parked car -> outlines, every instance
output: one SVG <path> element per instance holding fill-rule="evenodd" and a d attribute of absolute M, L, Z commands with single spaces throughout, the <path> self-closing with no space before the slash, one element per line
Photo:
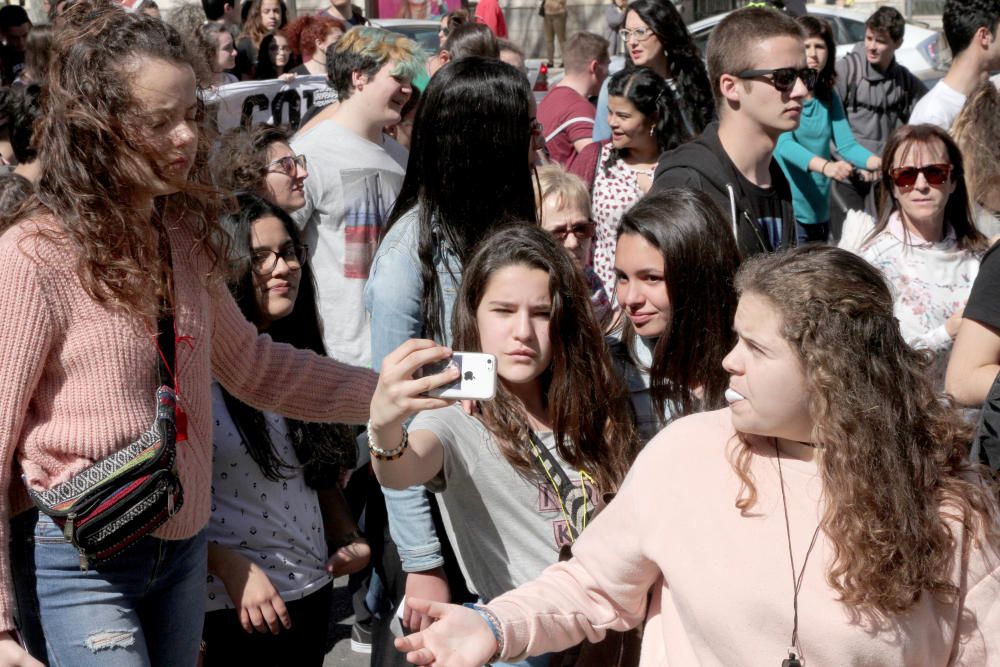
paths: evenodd
<path fill-rule="evenodd" d="M 439 52 L 439 39 L 438 34 L 440 27 L 440 21 L 432 19 L 376 18 L 371 20 L 372 25 L 401 34 L 417 42 L 430 55 Z"/>
<path fill-rule="evenodd" d="M 896 53 L 897 62 L 909 69 L 914 75 L 926 82 L 934 81 L 942 77 L 950 61 L 950 51 L 942 34 L 922 24 L 907 21 L 902 45 Z M 807 5 L 808 13 L 829 21 L 833 29 L 838 59 L 851 51 L 858 42 L 863 42 L 865 35 L 865 23 L 868 17 L 865 13 L 823 5 Z M 729 12 L 708 17 L 693 23 L 688 28 L 704 57 L 710 34 L 715 27 Z"/>

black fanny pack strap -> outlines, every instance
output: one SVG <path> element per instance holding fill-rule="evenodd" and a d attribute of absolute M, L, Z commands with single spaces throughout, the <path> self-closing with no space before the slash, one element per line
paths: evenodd
<path fill-rule="evenodd" d="M 176 360 L 176 338 L 175 325 L 172 306 L 169 297 L 165 294 L 163 298 L 157 324 L 158 372 L 160 386 L 166 385 L 177 391 L 178 384 L 174 375 L 177 371 Z M 166 274 L 168 280 L 172 279 L 172 256 L 168 237 L 165 229 L 160 228 L 160 247 L 161 253 L 166 262 Z M 165 286 L 170 291 L 170 285 Z"/>

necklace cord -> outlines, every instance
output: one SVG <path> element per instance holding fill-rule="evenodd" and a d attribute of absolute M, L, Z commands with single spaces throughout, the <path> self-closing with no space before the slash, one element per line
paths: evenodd
<path fill-rule="evenodd" d="M 784 515 L 787 541 L 793 588 L 793 626 L 790 646 L 794 648 L 798 656 L 803 655 L 798 643 L 798 597 L 809 558 L 819 535 L 820 523 L 815 529 L 803 561 L 802 567 L 796 579 L 794 557 L 790 534 L 790 525 L 780 451 L 776 440 L 775 447 Z"/>

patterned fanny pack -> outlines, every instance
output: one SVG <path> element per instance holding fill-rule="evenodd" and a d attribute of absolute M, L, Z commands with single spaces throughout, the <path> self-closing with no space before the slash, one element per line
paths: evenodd
<path fill-rule="evenodd" d="M 36 491 L 25 485 L 35 505 L 61 528 L 66 539 L 79 550 L 81 570 L 117 556 L 162 525 L 179 510 L 183 503 L 183 489 L 174 468 L 176 457 L 178 436 L 176 394 L 168 384 L 169 366 L 173 366 L 175 336 L 172 318 L 162 318 L 159 323 L 158 339 L 160 386 L 156 393 L 156 416 L 153 426 L 135 441 L 50 489 Z"/>

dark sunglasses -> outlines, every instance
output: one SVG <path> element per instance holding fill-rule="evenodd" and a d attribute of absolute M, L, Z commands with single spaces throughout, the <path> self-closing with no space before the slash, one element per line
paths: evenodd
<path fill-rule="evenodd" d="M 801 79 L 806 88 L 811 91 L 815 86 L 818 75 L 817 71 L 810 68 L 789 68 L 763 69 L 754 69 L 742 71 L 735 76 L 744 79 L 750 79 L 758 77 L 766 77 L 771 82 L 775 89 L 781 92 L 789 92 L 794 88 L 796 80 Z"/>
<path fill-rule="evenodd" d="M 919 175 L 923 173 L 928 184 L 934 186 L 940 186 L 948 181 L 953 166 L 948 163 L 937 163 L 918 167 L 914 166 L 899 167 L 891 169 L 889 173 L 894 184 L 900 188 L 910 188 L 914 186 Z"/>
<path fill-rule="evenodd" d="M 575 223 L 568 228 L 566 227 L 551 231 L 552 236 L 561 242 L 563 241 L 571 234 L 580 240 L 590 239 L 595 235 L 596 227 L 596 223 L 591 222 Z"/>

